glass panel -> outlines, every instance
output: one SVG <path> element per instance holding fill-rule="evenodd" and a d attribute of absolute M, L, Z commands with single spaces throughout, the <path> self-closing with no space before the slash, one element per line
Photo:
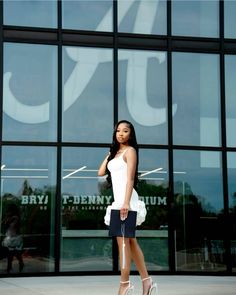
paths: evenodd
<path fill-rule="evenodd" d="M 61 270 L 65 271 L 112 270 L 112 240 L 108 236 L 108 232 L 104 223 L 104 218 L 106 207 L 111 204 L 113 200 L 111 188 L 107 188 L 106 177 L 97 177 L 97 170 L 101 162 L 108 150 L 101 148 L 63 148 L 62 210 L 62 225 Z M 168 185 L 167 158 L 167 151 L 157 150 L 140 150 L 139 180 L 138 191 L 140 197 L 146 204 L 148 212 L 147 218 L 145 222 L 137 231 L 137 236 L 145 256 L 149 270 L 164 270 L 168 269 L 168 247 L 167 194 Z M 153 159 L 157 159 L 155 164 Z"/>
<path fill-rule="evenodd" d="M 167 144 L 167 58 L 166 52 L 133 50 L 119 50 L 119 112 L 118 114 L 120 119 L 126 119 L 134 123 L 136 130 L 139 143 L 150 143 Z"/>
<path fill-rule="evenodd" d="M 4 147 L 2 148 L 1 185 L 1 197 L 0 212 L 1 230 L 0 228 L 1 241 L 5 247 L 6 258 L 0 263 L 0 273 L 5 273 L 6 269 L 10 273 L 16 273 L 21 272 L 28 273 L 45 272 L 54 271 L 54 229 L 55 225 L 54 220 L 56 185 L 56 152 L 55 148 L 47 147 Z"/>
<path fill-rule="evenodd" d="M 147 216 L 145 221 L 137 231 L 137 237 L 145 257 L 146 264 L 149 270 L 168 270 L 169 266 L 168 235 L 168 211 L 167 204 L 168 182 L 168 153 L 164 150 L 160 150 L 140 149 L 139 154 L 139 181 L 137 190 L 141 200 L 145 202 L 147 210 Z"/>
<path fill-rule="evenodd" d="M 111 142 L 113 126 L 113 75 L 112 50 L 108 49 L 103 49 L 80 47 L 65 47 L 63 50 L 63 77 L 64 81 L 63 102 L 64 111 L 63 116 L 63 140 L 70 142 Z"/>
<path fill-rule="evenodd" d="M 176 269 L 179 271 L 226 271 L 226 267 L 224 242 L 225 234 L 223 208 L 223 195 L 221 161 L 221 155 L 219 152 L 201 151 L 188 151 L 174 151 L 174 190 L 175 206 L 174 213 L 175 235 L 176 257 Z"/>
<path fill-rule="evenodd" d="M 173 144 L 205 146 L 220 146 L 220 77 L 219 62 L 219 56 L 215 54 L 176 53 L 173 53 L 173 113 L 176 111 L 173 118 Z"/>
<path fill-rule="evenodd" d="M 225 38 L 236 38 L 236 20 L 235 16 L 236 12 L 236 2 L 232 0 L 224 0 L 224 20 Z"/>
<path fill-rule="evenodd" d="M 228 170 L 228 184 L 229 198 L 229 202 L 230 222 L 229 220 L 230 227 L 229 231 L 231 239 L 231 263 L 232 261 L 233 272 L 236 272 L 236 180 L 236 153 L 234 152 L 228 152 L 227 156 Z"/>
<path fill-rule="evenodd" d="M 153 34 L 162 35 L 166 34 L 167 30 L 166 26 L 167 22 L 167 15 L 166 0 L 140 0 L 142 1 L 134 0 L 118 0 L 118 29 L 120 32 L 124 32 L 142 34 Z"/>
<path fill-rule="evenodd" d="M 57 0 L 52 0 L 48 1 L 42 0 L 23 0 L 25 1 L 19 0 L 4 0 L 4 12 L 3 10 L 4 18 L 4 24 L 6 25 L 23 26 L 40 27 L 57 28 Z"/>
<path fill-rule="evenodd" d="M 227 138 L 227 145 L 231 147 L 236 146 L 235 128 L 236 124 L 236 103 L 235 99 L 236 87 L 236 56 L 234 55 L 226 55 L 225 58 L 225 79 L 226 111 L 226 116 Z"/>
<path fill-rule="evenodd" d="M 81 0 L 73 1 L 75 0 L 62 0 L 62 16 L 63 28 L 68 29 L 86 30 L 97 31 L 113 31 L 113 0 L 97 0 L 93 1 Z"/>
<path fill-rule="evenodd" d="M 217 0 L 204 1 L 200 0 L 183 1 L 179 0 L 172 0 L 172 34 L 175 35 L 187 36 L 204 37 L 219 37 L 219 1 Z"/>
<path fill-rule="evenodd" d="M 3 98 L 3 140 L 28 141 L 56 141 L 57 137 L 57 47 L 48 45 L 4 43 L 4 75 Z"/>
<path fill-rule="evenodd" d="M 108 232 L 104 223 L 104 219 L 106 207 L 112 202 L 111 189 L 107 189 L 105 178 L 98 178 L 97 174 L 97 170 L 100 165 L 103 158 L 108 153 L 108 149 L 98 148 L 63 148 L 62 173 L 62 230 L 61 235 L 62 239 L 61 244 L 61 270 L 64 271 L 112 270 L 112 239 L 108 237 Z"/>

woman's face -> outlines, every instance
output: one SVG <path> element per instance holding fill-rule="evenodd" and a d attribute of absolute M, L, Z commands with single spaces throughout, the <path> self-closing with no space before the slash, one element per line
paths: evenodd
<path fill-rule="evenodd" d="M 123 144 L 128 144 L 128 141 L 130 137 L 131 130 L 128 124 L 124 123 L 120 123 L 117 128 L 116 131 L 116 139 L 118 143 Z"/>

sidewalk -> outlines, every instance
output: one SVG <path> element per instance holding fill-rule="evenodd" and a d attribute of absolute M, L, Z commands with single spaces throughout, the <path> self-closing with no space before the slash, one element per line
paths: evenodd
<path fill-rule="evenodd" d="M 119 276 L 77 276 L 61 277 L 41 277 L 7 278 L 0 278 L 0 295 L 6 295 L 76 295 L 117 295 L 119 280 Z M 159 295 L 236 295 L 236 277 L 208 276 L 153 276 L 153 280 L 158 283 Z M 135 287 L 134 295 L 141 295 L 141 284 L 138 276 L 131 276 L 131 280 Z"/>

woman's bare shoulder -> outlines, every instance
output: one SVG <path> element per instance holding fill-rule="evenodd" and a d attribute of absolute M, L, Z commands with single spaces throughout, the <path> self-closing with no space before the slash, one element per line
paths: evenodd
<path fill-rule="evenodd" d="M 132 156 L 136 155 L 136 151 L 134 147 L 130 146 L 126 149 L 125 154 L 127 156 Z"/>
<path fill-rule="evenodd" d="M 130 146 L 127 148 L 127 152 L 135 152 L 136 154 L 136 151 L 134 147 Z"/>

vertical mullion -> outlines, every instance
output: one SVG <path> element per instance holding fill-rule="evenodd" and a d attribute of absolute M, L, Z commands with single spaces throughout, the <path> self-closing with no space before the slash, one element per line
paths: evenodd
<path fill-rule="evenodd" d="M 171 18 L 172 16 L 172 12 L 171 1 L 167 0 L 167 40 L 168 44 L 167 53 L 167 68 L 168 90 L 168 159 L 169 179 L 168 202 L 168 209 L 169 221 L 168 219 L 169 224 L 168 228 L 169 228 L 168 236 L 169 254 L 169 265 L 170 271 L 175 271 L 176 267 L 175 258 L 176 253 L 175 244 L 175 231 L 173 219 L 172 209 L 174 201 L 174 194 L 173 189 L 174 185 L 173 168 L 173 130 L 172 107 L 172 47 L 171 40 L 172 28 L 171 30 L 172 22 Z"/>
<path fill-rule="evenodd" d="M 58 14 L 58 77 L 57 75 L 58 81 L 57 85 L 58 89 L 58 103 L 57 130 L 57 184 L 55 204 L 55 272 L 58 273 L 60 272 L 60 260 L 61 238 L 61 176 L 62 142 L 62 1 L 58 0 L 57 4 L 58 6 L 57 10 Z"/>
<path fill-rule="evenodd" d="M 118 120 L 118 5 L 117 0 L 113 0 L 113 90 L 114 100 L 113 112 L 114 116 L 113 121 L 114 125 Z M 113 270 L 114 272 L 118 272 L 119 266 L 118 259 L 118 249 L 116 239 L 112 239 L 113 265 Z"/>
<path fill-rule="evenodd" d="M 221 101 L 220 105 L 221 109 L 221 132 L 222 154 L 222 166 L 223 184 L 224 208 L 225 230 L 226 228 L 224 240 L 226 253 L 226 260 L 227 270 L 229 273 L 232 272 L 231 252 L 230 241 L 230 236 L 229 215 L 228 189 L 228 182 L 227 159 L 227 152 L 226 129 L 226 111 L 225 88 L 225 67 L 224 44 L 224 1 L 220 0 L 219 5 L 219 21 L 220 43 L 220 95 Z"/>
<path fill-rule="evenodd" d="M 117 0 L 113 0 L 113 84 L 114 82 L 113 87 L 114 87 L 113 91 L 114 95 L 114 107 L 113 111 L 114 117 L 114 124 L 117 123 L 118 119 L 118 5 Z"/>

